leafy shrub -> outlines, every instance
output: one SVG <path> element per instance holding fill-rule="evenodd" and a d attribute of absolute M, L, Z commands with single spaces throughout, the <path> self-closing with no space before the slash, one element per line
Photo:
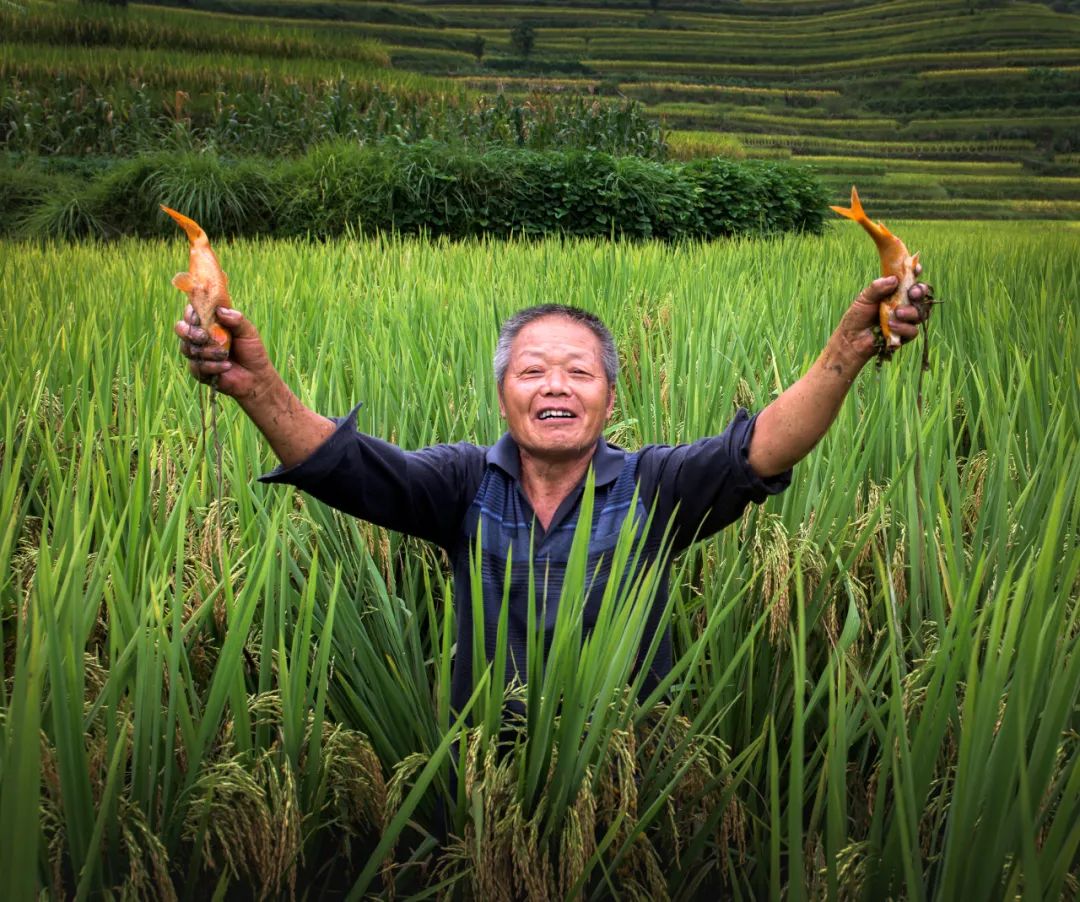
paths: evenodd
<path fill-rule="evenodd" d="M 535 31 L 529 23 L 522 21 L 513 26 L 510 32 L 510 40 L 511 46 L 516 54 L 521 57 L 527 58 L 533 49 L 535 44 Z"/>
<path fill-rule="evenodd" d="M 278 216 L 278 233 L 327 236 L 352 228 L 365 232 L 389 230 L 461 237 L 483 234 L 499 236 L 561 234 L 602 237 L 613 234 L 635 238 L 717 237 L 735 234 L 820 229 L 826 194 L 811 174 L 795 167 L 766 164 L 740 166 L 720 160 L 707 162 L 725 171 L 730 191 L 723 189 L 714 167 L 712 179 L 689 168 L 592 152 L 544 153 L 498 149 L 481 155 L 433 141 L 407 147 L 393 141 L 364 151 L 345 144 L 322 148 L 290 167 L 280 178 L 292 188 Z"/>
<path fill-rule="evenodd" d="M 158 235 L 170 227 L 157 208 L 163 203 L 191 215 L 212 234 L 243 235 L 272 234 L 323 238 L 346 233 L 425 233 L 450 237 L 565 235 L 669 240 L 820 229 L 826 195 L 814 176 L 795 167 L 770 163 L 738 164 L 718 158 L 683 166 L 590 151 L 546 152 L 500 148 L 483 152 L 431 140 L 410 145 L 393 138 L 368 147 L 345 141 L 323 144 L 300 159 L 275 162 L 253 159 L 232 163 L 214 153 L 155 154 L 120 163 L 98 177 L 82 181 L 58 177 L 45 186 L 40 177 L 5 175 L 8 180 L 24 179 L 22 208 L 29 233 L 43 237 Z"/>
<path fill-rule="evenodd" d="M 761 186 L 752 168 L 720 158 L 691 162 L 684 170 L 699 191 L 698 210 L 703 234 L 709 237 L 720 237 L 761 230 L 762 210 L 756 195 Z"/>

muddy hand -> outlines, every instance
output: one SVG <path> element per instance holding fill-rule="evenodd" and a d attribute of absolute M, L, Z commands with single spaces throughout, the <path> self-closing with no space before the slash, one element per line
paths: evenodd
<path fill-rule="evenodd" d="M 185 310 L 184 319 L 175 324 L 174 331 L 180 339 L 180 353 L 189 360 L 189 372 L 198 382 L 209 383 L 216 375 L 218 392 L 235 397 L 241 397 L 258 391 L 260 386 L 275 374 L 257 329 L 235 308 L 217 308 L 218 323 L 231 334 L 231 350 L 227 352 L 212 341 L 207 331 L 203 329 L 194 308 L 189 304 Z"/>
<path fill-rule="evenodd" d="M 901 344 L 905 344 L 913 339 L 918 335 L 919 325 L 929 319 L 932 308 L 933 295 L 929 285 L 919 282 L 912 286 L 908 292 L 908 303 L 902 304 L 893 311 L 890 321 L 890 327 L 901 339 Z"/>
<path fill-rule="evenodd" d="M 880 304 L 896 291 L 898 281 L 895 275 L 877 278 L 861 291 L 844 315 L 837 330 L 839 337 L 864 361 L 873 357 L 877 350 L 877 337 L 874 331 L 878 325 Z M 912 286 L 908 292 L 908 302 L 896 308 L 893 312 L 890 328 L 895 324 L 894 332 L 904 345 L 917 336 L 919 324 L 929 318 L 930 304 L 925 302 L 931 298 L 930 286 L 920 282 Z M 916 276 L 921 272 L 921 266 L 916 266 Z"/>

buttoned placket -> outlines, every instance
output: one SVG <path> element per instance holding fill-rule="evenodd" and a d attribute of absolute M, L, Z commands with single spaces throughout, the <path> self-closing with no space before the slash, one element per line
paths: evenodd
<path fill-rule="evenodd" d="M 530 502 L 523 490 L 519 482 L 515 482 L 515 489 L 524 509 L 531 517 L 531 526 L 537 539 L 534 547 L 537 555 L 542 551 L 549 538 L 567 518 L 570 513 L 575 509 L 583 494 L 586 476 L 571 491 L 556 509 L 546 530 L 540 523 Z"/>

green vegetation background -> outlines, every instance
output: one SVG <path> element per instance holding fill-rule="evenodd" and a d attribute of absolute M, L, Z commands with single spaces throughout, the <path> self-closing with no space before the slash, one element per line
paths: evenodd
<path fill-rule="evenodd" d="M 0 9 L 5 44 L 0 59 L 0 120 L 8 168 L 42 160 L 85 177 L 106 168 L 107 159 L 165 149 L 214 150 L 228 157 L 298 155 L 329 139 L 368 143 L 386 137 L 461 142 L 479 152 L 493 146 L 628 153 L 660 160 L 722 155 L 729 160 L 791 158 L 809 164 L 838 203 L 856 180 L 878 216 L 1075 218 L 1080 205 L 1080 17 L 1071 6 L 1018 0 L 831 4 L 827 2 L 698 4 L 503 5 L 394 4 L 200 0 L 194 7 L 83 4 L 29 0 Z M 525 28 L 531 41 L 513 40 Z"/>
<path fill-rule="evenodd" d="M 503 720 L 503 688 L 480 666 L 470 725 L 451 718 L 448 703 L 454 627 L 448 576 L 436 551 L 253 480 L 272 464 L 258 434 L 233 405 L 220 406 L 224 493 L 217 499 L 213 442 L 169 328 L 184 300 L 168 281 L 186 262 L 185 240 L 4 246 L 1 257 L 0 500 L 11 514 L 0 534 L 0 881 L 4 896 L 126 895 L 344 898 L 350 889 L 406 898 L 438 886 L 458 898 L 511 898 L 524 892 L 562 898 L 577 884 L 593 899 L 637 892 L 650 898 L 1058 898 L 1076 891 L 1080 807 L 1080 407 L 1076 227 L 890 222 L 924 258 L 940 298 L 930 334 L 931 369 L 919 378 L 919 346 L 860 376 L 832 431 L 797 471 L 793 487 L 679 559 L 670 617 L 677 661 L 663 703 L 638 708 L 625 691 L 648 593 L 610 600 L 612 619 L 584 650 L 573 618 L 561 623 L 545 678 L 532 674 L 529 725 Z M 721 430 L 739 404 L 758 409 L 814 361 L 842 309 L 875 268 L 871 242 L 852 224 L 824 235 L 700 243 L 365 240 L 216 242 L 238 306 L 257 324 L 287 382 L 316 410 L 340 415 L 362 400 L 360 428 L 411 448 L 438 441 L 494 441 L 500 429 L 490 362 L 498 320 L 516 308 L 556 297 L 587 304 L 613 326 L 624 363 L 609 438 L 626 446 L 691 440 Z"/>
<path fill-rule="evenodd" d="M 383 896 L 737 898 L 1070 898 L 1080 893 L 1080 459 L 1076 225 L 926 223 L 925 217 L 1077 218 L 1079 58 L 1076 3 L 781 0 L 450 5 L 256 0 L 180 8 L 26 1 L 0 8 L 0 235 L 0 504 L 9 512 L 0 546 L 0 897 L 291 898 Z M 598 311 L 615 329 L 624 363 L 611 439 L 626 445 L 690 440 L 720 430 L 737 406 L 760 408 L 812 363 L 845 303 L 877 269 L 870 242 L 850 223 L 824 229 L 823 203 L 845 201 L 851 183 L 925 261 L 938 295 L 927 372 L 919 375 L 915 349 L 859 379 L 835 426 L 787 491 L 678 560 L 670 611 L 678 663 L 663 693 L 641 708 L 626 691 L 655 571 L 605 607 L 610 615 L 583 647 L 574 615 L 587 574 L 575 569 L 547 668 L 508 688 L 479 666 L 468 722 L 450 716 L 452 656 L 482 651 L 452 648 L 454 602 L 435 551 L 252 481 L 269 464 L 256 434 L 230 407 L 219 408 L 225 478 L 218 498 L 212 443 L 168 329 L 183 301 L 167 281 L 184 263 L 186 245 L 156 209 L 162 200 L 193 214 L 211 233 L 241 307 L 257 322 L 286 378 L 315 409 L 340 414 L 363 399 L 362 428 L 411 448 L 435 441 L 491 441 L 500 431 L 489 360 L 497 320 L 525 304 L 568 298 Z M 504 699 L 525 697 L 530 722 L 505 720 Z"/>

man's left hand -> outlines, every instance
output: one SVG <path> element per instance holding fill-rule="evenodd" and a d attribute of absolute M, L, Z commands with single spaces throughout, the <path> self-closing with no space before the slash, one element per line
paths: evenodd
<path fill-rule="evenodd" d="M 874 327 L 879 325 L 879 307 L 897 288 L 897 277 L 890 276 L 876 279 L 863 289 L 842 318 L 836 334 L 857 355 L 868 362 L 876 353 L 876 337 L 873 331 Z M 931 305 L 921 303 L 931 297 L 930 287 L 920 281 L 908 290 L 908 302 L 894 309 L 890 322 L 890 329 L 899 336 L 902 344 L 906 344 L 918 335 L 919 324 L 929 318 Z M 922 272 L 921 266 L 916 266 L 916 276 Z"/>

